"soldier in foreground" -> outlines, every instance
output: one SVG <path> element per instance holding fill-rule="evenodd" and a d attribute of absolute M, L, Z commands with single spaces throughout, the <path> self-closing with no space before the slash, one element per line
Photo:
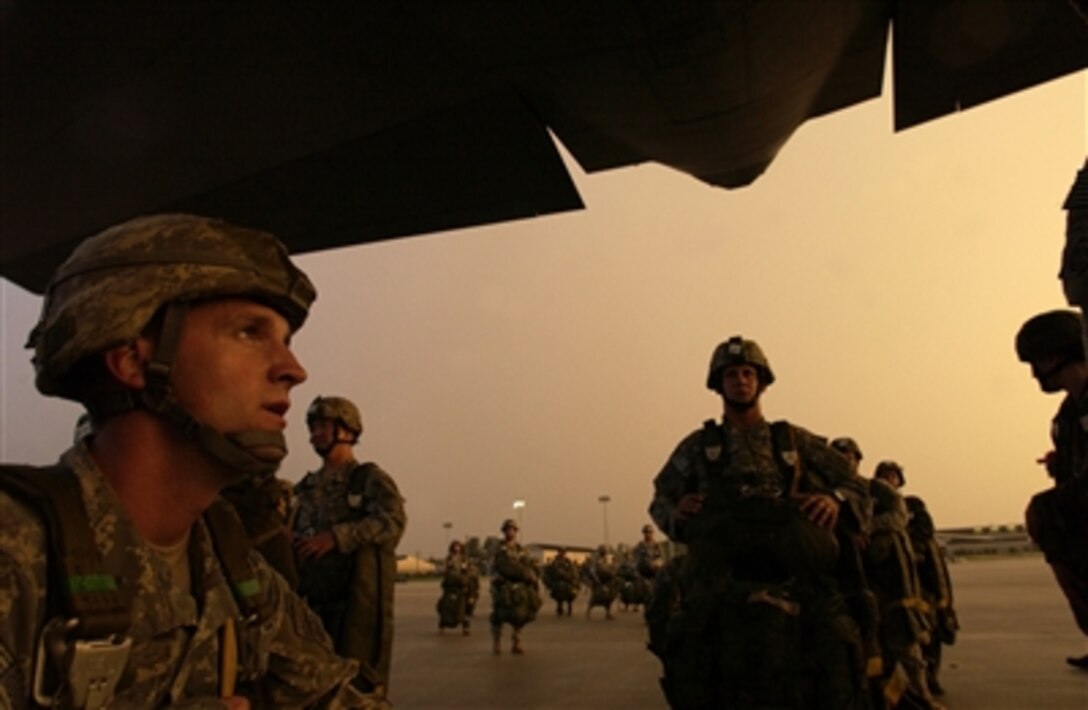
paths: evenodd
<path fill-rule="evenodd" d="M 1088 374 L 1079 318 L 1073 311 L 1057 310 L 1037 315 L 1023 324 L 1016 338 L 1016 351 L 1020 360 L 1029 364 L 1033 375 L 1044 393 L 1064 392 L 1065 396 L 1051 426 L 1053 449 L 1040 460 L 1055 483 L 1051 489 L 1036 494 L 1031 500 L 1026 511 L 1027 531 L 1042 551 L 1068 601 L 1078 627 L 1088 636 L 1088 547 L 1083 542 L 1088 534 L 1088 480 L 1085 475 L 1088 458 L 1088 435 L 1081 424 L 1082 417 L 1088 414 Z M 1077 667 L 1088 668 L 1088 655 L 1067 658 L 1068 662 Z"/>
<path fill-rule="evenodd" d="M 38 391 L 82 403 L 92 415 L 95 435 L 78 442 L 47 469 L 7 466 L 0 475 L 6 492 L 19 481 L 45 495 L 38 501 L 0 493 L 0 708 L 24 708 L 36 704 L 64 708 L 249 707 L 250 700 L 276 707 L 373 707 L 351 684 L 358 665 L 336 656 L 319 620 L 250 546 L 234 511 L 217 499 L 220 489 L 247 476 L 271 476 L 286 453 L 283 434 L 290 390 L 307 376 L 289 348 L 292 335 L 302 324 L 316 292 L 272 235 L 190 215 L 162 215 L 132 219 L 83 242 L 52 277 L 39 321 L 30 337 Z M 56 546 L 74 553 L 68 560 L 53 557 Z M 51 580 L 68 578 L 64 594 Z"/>
<path fill-rule="evenodd" d="M 357 406 L 343 397 L 318 397 L 311 403 L 306 416 L 312 447 L 323 460 L 320 469 L 307 473 L 295 487 L 296 508 L 294 528 L 300 580 L 299 591 L 320 615 L 340 654 L 359 660 L 363 668 L 373 672 L 368 685 L 360 677 L 359 684 L 381 696 L 387 693 L 392 655 L 394 587 L 396 572 L 396 547 L 406 527 L 405 504 L 392 478 L 374 462 L 358 463 L 352 450 L 364 430 Z"/>
<path fill-rule="evenodd" d="M 544 582 L 552 598 L 556 603 L 556 614 L 560 616 L 572 614 L 572 602 L 576 598 L 579 588 L 579 578 L 578 571 L 572 560 L 568 557 L 566 548 L 560 547 L 552 561 L 544 569 L 543 574 Z"/>
<path fill-rule="evenodd" d="M 528 623 L 534 620 L 541 605 L 537 569 L 527 552 L 517 541 L 518 526 L 514 520 L 506 519 L 500 529 L 504 538 L 496 550 L 491 566 L 492 577 L 491 583 L 492 610 L 490 620 L 494 654 L 501 654 L 502 625 L 507 624 L 511 625 L 511 652 L 519 655 L 525 652 L 521 642 L 521 629 Z"/>
<path fill-rule="evenodd" d="M 670 705 L 676 708 L 768 707 L 847 709 L 865 706 L 864 660 L 858 630 L 845 605 L 836 577 L 838 550 L 834 531 L 837 525 L 850 525 L 858 535 L 866 531 L 868 502 L 865 485 L 822 439 L 787 422 L 769 424 L 762 415 L 759 397 L 775 379 L 768 362 L 756 342 L 735 336 L 714 349 L 705 385 L 723 398 L 724 416 L 721 422 L 711 420 L 682 440 L 655 479 L 650 515 L 671 540 L 687 544 L 686 562 L 679 572 L 680 607 L 671 617 L 662 654 L 665 674 L 662 684 Z"/>

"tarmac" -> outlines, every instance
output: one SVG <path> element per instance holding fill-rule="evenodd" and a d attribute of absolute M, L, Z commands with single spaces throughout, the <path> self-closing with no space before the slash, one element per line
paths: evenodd
<path fill-rule="evenodd" d="M 501 656 L 492 654 L 487 618 L 490 608 L 486 579 L 469 637 L 451 629 L 439 634 L 435 604 L 441 591 L 435 579 L 397 584 L 395 642 L 390 698 L 398 710 L 431 710 L 444 708 L 503 709 L 667 709 L 659 687 L 660 663 L 646 648 L 646 632 L 641 613 L 613 608 L 614 620 L 606 621 L 599 607 L 587 620 L 584 596 L 575 601 L 573 616 L 556 617 L 554 604 L 546 600 L 537 619 L 523 630 L 524 655 L 510 655 L 508 628 Z M 939 699 L 951 710 L 1088 710 L 1088 672 L 1066 666 L 1064 657 L 1088 652 L 1088 645 L 1077 629 L 1067 605 L 1041 556 L 1033 554 L 1020 557 L 963 561 L 950 565 L 961 628 L 955 644 L 945 648 L 941 680 L 946 693 Z"/>

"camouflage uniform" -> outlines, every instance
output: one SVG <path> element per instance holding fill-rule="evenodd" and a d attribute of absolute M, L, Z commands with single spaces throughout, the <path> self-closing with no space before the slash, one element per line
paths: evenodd
<path fill-rule="evenodd" d="M 663 555 L 660 546 L 655 542 L 651 543 L 641 539 L 633 548 L 633 555 L 637 570 L 644 577 L 648 579 L 653 579 L 662 567 L 664 562 Z"/>
<path fill-rule="evenodd" d="M 572 612 L 572 602 L 577 596 L 580 585 L 578 577 L 578 572 L 572 560 L 564 555 L 557 556 L 543 569 L 543 579 L 552 599 L 556 601 L 556 615 L 563 615 L 564 604 L 566 608 L 566 615 L 570 616 Z"/>
<path fill-rule="evenodd" d="M 865 483 L 824 439 L 786 423 L 768 424 L 757 407 L 760 393 L 775 380 L 767 361 L 756 343 L 736 335 L 714 349 L 706 385 L 722 396 L 727 414 L 720 423 L 710 420 L 682 440 L 654 480 L 654 496 L 648 511 L 659 529 L 687 548 L 670 584 L 668 605 L 653 605 L 652 617 L 672 607 L 665 631 L 651 629 L 651 645 L 663 658 L 665 674 L 662 684 L 669 702 L 674 708 L 765 707 L 848 709 L 865 705 L 864 655 L 858 630 L 844 600 L 837 577 L 840 550 L 834 532 L 811 521 L 799 508 L 798 496 L 808 496 L 826 510 L 834 497 L 839 527 L 852 523 L 854 535 L 866 531 L 870 508 Z M 751 379 L 751 369 L 758 374 L 758 390 L 749 401 L 731 401 L 724 383 Z M 694 496 L 699 496 L 699 512 L 686 515 L 680 507 Z M 746 424 L 733 425 L 729 416 Z M 735 388 L 743 394 L 747 383 Z"/>
<path fill-rule="evenodd" d="M 908 529 L 919 577 L 920 591 L 926 607 L 929 629 L 928 641 L 923 643 L 922 651 L 926 664 L 927 685 L 932 692 L 939 694 L 943 692 L 939 679 L 943 645 L 955 644 L 959 623 L 955 610 L 951 577 L 948 570 L 944 553 L 936 539 L 934 523 L 923 501 L 916 496 L 905 496 L 904 500 L 908 513 Z"/>
<path fill-rule="evenodd" d="M 911 543 L 907 529 L 907 510 L 902 497 L 891 484 L 879 478 L 874 478 L 869 483 L 874 509 L 872 529 L 864 553 L 865 568 L 869 582 L 878 599 L 880 616 L 879 630 L 881 647 L 883 651 L 885 678 L 884 694 L 893 708 L 905 692 L 910 692 L 912 701 L 919 707 L 934 707 L 934 702 L 928 686 L 925 661 L 920 647 L 930 639 L 927 606 L 923 601 Z M 887 465 L 891 462 L 882 462 L 878 467 Z M 903 671 L 896 671 L 897 664 Z"/>
<path fill-rule="evenodd" d="M 129 607 L 132 613 L 132 651 L 110 708 L 147 708 L 161 707 L 222 708 L 217 696 L 219 680 L 220 632 L 225 622 L 242 618 L 202 522 L 194 526 L 190 543 L 195 598 L 174 587 L 167 564 L 140 539 L 82 443 L 67 452 L 61 461 L 77 475 L 98 547 L 108 568 L 135 582 Z M 335 656 L 318 619 L 258 555 L 253 555 L 260 583 L 271 605 L 271 616 L 261 624 L 237 622 L 241 652 L 238 694 L 279 707 L 374 707 L 351 686 L 357 664 Z M 32 669 L 39 632 L 45 622 L 47 585 L 44 529 L 37 514 L 0 493 L 0 708 L 29 708 Z"/>
<path fill-rule="evenodd" d="M 478 593 L 479 580 L 477 571 L 462 552 L 451 552 L 446 558 L 445 569 L 441 585 L 442 593 L 436 606 L 439 616 L 439 629 L 462 627 L 464 636 L 469 634 L 470 620 Z"/>
<path fill-rule="evenodd" d="M 499 654 L 502 625 L 508 623 L 512 628 L 512 650 L 516 653 L 521 653 L 520 632 L 522 627 L 535 619 L 541 604 L 537 569 L 527 551 L 514 540 L 501 542 L 495 552 L 492 562 L 491 590 L 492 608 L 490 622 L 495 652 Z"/>
<path fill-rule="evenodd" d="M 606 613 L 606 619 L 612 619 L 611 607 L 620 591 L 620 581 L 617 575 L 617 568 L 603 544 L 583 565 L 583 575 L 591 589 L 585 617 L 589 618 L 593 608 L 599 606 L 604 608 Z"/>
<path fill-rule="evenodd" d="M 176 396 L 173 377 L 189 315 L 207 301 L 236 298 L 273 309 L 294 333 L 303 324 L 316 293 L 310 280 L 294 266 L 281 242 L 269 234 L 193 215 L 172 214 L 134 218 L 82 242 L 51 278 L 39 321 L 29 336 L 39 392 L 80 402 L 89 413 L 95 435 L 81 438 L 57 468 L 8 468 L 5 480 L 75 481 L 69 496 L 40 487 L 41 498 L 0 496 L 0 707 L 23 708 L 31 703 L 36 644 L 54 678 L 45 677 L 46 705 L 71 708 L 81 690 L 87 690 L 87 704 L 94 707 L 147 708 L 166 706 L 220 708 L 219 694 L 277 706 L 381 707 L 349 685 L 359 669 L 354 662 L 336 657 L 318 619 L 257 554 L 243 542 L 211 537 L 225 518 L 231 529 L 244 529 L 228 505 L 210 504 L 195 514 L 172 510 L 172 523 L 186 523 L 187 532 L 170 551 L 170 561 L 145 541 L 129 513 L 148 498 L 126 487 L 139 467 L 160 466 L 143 474 L 176 474 L 177 463 L 161 456 L 181 452 L 205 463 L 200 480 L 178 480 L 178 494 L 197 502 L 228 475 L 270 477 L 286 452 L 285 435 L 273 426 L 226 432 L 198 419 Z M 101 437 L 126 445 L 140 432 L 153 432 L 148 451 L 119 451 L 126 465 L 110 466 L 122 487 L 113 488 L 91 454 Z M 277 392 L 289 389 L 306 375 L 282 342 L 286 351 L 262 359 L 282 370 Z M 88 543 L 79 560 L 54 560 L 45 551 L 55 546 L 76 547 Z M 107 366 L 106 352 L 140 368 L 137 379 Z M 279 339 L 281 323 L 261 318 L 268 328 L 257 336 Z M 106 660 L 85 674 L 76 660 Z M 119 671 L 116 687 L 103 677 L 110 668 Z M 239 558 L 253 577 L 237 578 Z M 190 369 L 188 383 L 208 387 Z M 74 615 L 75 630 L 67 629 L 64 613 Z M 100 601 L 111 616 L 107 619 L 95 607 Z M 110 597 L 128 613 L 118 615 Z M 65 588 L 56 577 L 69 574 Z M 87 525 L 86 537 L 74 537 Z"/>
<path fill-rule="evenodd" d="M 251 543 L 277 572 L 281 574 L 292 589 L 298 588 L 298 575 L 291 543 L 291 536 L 287 524 L 290 505 L 289 501 L 290 483 L 274 477 L 250 477 L 224 489 L 221 494 L 236 510 L 246 529 Z"/>
<path fill-rule="evenodd" d="M 637 611 L 640 606 L 649 603 L 651 591 L 650 580 L 642 575 L 637 568 L 637 563 L 631 553 L 623 555 L 617 569 L 617 577 L 620 583 L 619 595 L 624 611 Z"/>
<path fill-rule="evenodd" d="M 320 615 L 341 654 L 358 660 L 375 674 L 371 680 L 378 686 L 387 686 L 392 652 L 394 586 L 396 570 L 396 547 L 406 527 L 404 502 L 392 478 L 374 463 L 360 464 L 353 460 L 339 466 L 308 473 L 294 488 L 296 511 L 294 518 L 294 533 L 303 537 L 330 529 L 336 540 L 336 549 L 317 561 L 299 561 L 300 591 Z M 312 575 L 313 566 L 334 562 L 337 555 L 348 557 L 349 582 L 327 585 Z M 362 468 L 365 478 L 360 509 L 349 505 L 348 485 L 352 475 Z"/>

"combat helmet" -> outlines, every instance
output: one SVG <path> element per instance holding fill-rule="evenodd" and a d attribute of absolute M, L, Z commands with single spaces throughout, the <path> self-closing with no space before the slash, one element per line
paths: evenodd
<path fill-rule="evenodd" d="M 513 519 L 507 519 L 504 520 L 500 528 L 500 531 L 505 533 L 508 528 L 519 529 L 517 522 Z"/>
<path fill-rule="evenodd" d="M 859 461 L 863 460 L 863 456 L 859 446 L 855 440 L 850 437 L 837 437 L 830 442 L 830 446 L 837 451 L 844 454 L 851 454 Z"/>
<path fill-rule="evenodd" d="M 1059 309 L 1042 313 L 1033 317 L 1024 323 L 1016 335 L 1015 348 L 1019 359 L 1031 365 L 1032 373 L 1046 391 L 1056 391 L 1056 387 L 1046 381 L 1049 376 L 1071 362 L 1083 362 L 1085 358 L 1081 321 L 1075 311 Z M 1039 361 L 1048 357 L 1056 357 L 1057 361 L 1046 371 L 1039 370 Z"/>
<path fill-rule="evenodd" d="M 885 474 L 892 473 L 897 474 L 900 480 L 900 485 L 905 485 L 906 481 L 902 466 L 893 460 L 885 460 L 878 463 L 874 472 L 874 477 L 882 479 Z"/>
<path fill-rule="evenodd" d="M 654 532 L 654 528 L 651 524 L 647 524 L 643 526 L 642 531 L 643 534 L 649 533 L 653 533 Z"/>
<path fill-rule="evenodd" d="M 319 395 L 311 403 L 307 411 L 306 419 L 307 425 L 311 425 L 315 420 L 324 419 L 332 421 L 350 432 L 353 436 L 352 444 L 357 441 L 364 429 L 359 411 L 355 404 L 346 398 L 335 396 L 324 397 Z"/>
<path fill-rule="evenodd" d="M 712 354 L 707 379 L 707 387 L 716 392 L 721 393 L 721 379 L 724 368 L 732 365 L 747 364 L 753 366 L 759 374 L 760 384 L 762 388 L 774 383 L 774 376 L 767 359 L 757 343 L 752 340 L 747 340 L 739 336 L 733 336 L 726 341 L 718 345 Z"/>
<path fill-rule="evenodd" d="M 288 322 L 293 332 L 301 327 L 316 296 L 312 282 L 291 261 L 283 244 L 270 233 L 235 226 L 220 220 L 184 214 L 142 216 L 111 227 L 81 243 L 55 273 L 47 287 L 40 319 L 29 335 L 27 347 L 32 348 L 37 389 L 44 394 L 82 401 L 96 422 L 114 414 L 139 408 L 164 417 L 210 454 L 244 474 L 268 474 L 279 464 L 253 452 L 273 448 L 287 452 L 282 431 L 218 432 L 196 420 L 176 402 L 169 379 L 186 309 L 197 300 L 232 297 L 251 299 L 277 310 Z M 145 372 L 147 387 L 136 393 L 114 382 L 91 387 L 84 376 L 95 355 L 145 335 L 153 322 L 157 324 L 155 353 Z"/>

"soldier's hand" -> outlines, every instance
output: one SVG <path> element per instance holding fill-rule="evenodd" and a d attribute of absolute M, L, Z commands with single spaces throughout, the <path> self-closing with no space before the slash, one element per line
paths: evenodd
<path fill-rule="evenodd" d="M 820 527 L 830 530 L 835 527 L 839 513 L 840 503 L 832 496 L 824 494 L 801 495 L 800 509 L 810 521 Z"/>
<path fill-rule="evenodd" d="M 336 548 L 336 539 L 332 532 L 328 530 L 300 540 L 295 543 L 295 547 L 301 559 L 306 560 L 311 558 L 315 559 L 319 559 Z"/>
<path fill-rule="evenodd" d="M 243 696 L 233 696 L 226 698 L 222 698 L 221 702 L 226 709 L 230 710 L 250 710 L 250 705 L 248 699 Z"/>
<path fill-rule="evenodd" d="M 675 514 L 678 519 L 685 520 L 699 513 L 703 504 L 705 495 L 696 493 L 690 493 L 681 497 L 677 503 Z"/>

